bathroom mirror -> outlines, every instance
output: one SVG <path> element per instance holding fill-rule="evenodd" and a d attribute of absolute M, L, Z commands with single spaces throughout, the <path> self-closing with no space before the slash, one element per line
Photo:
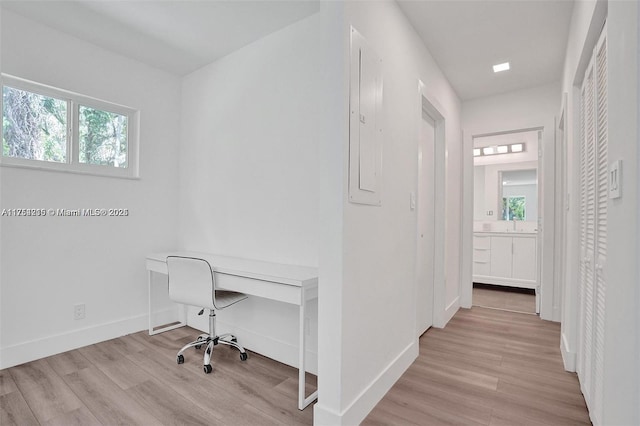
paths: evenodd
<path fill-rule="evenodd" d="M 505 170 L 499 172 L 499 176 L 500 194 L 498 198 L 499 205 L 498 210 L 500 214 L 499 220 L 531 221 L 537 220 L 538 200 L 537 173 L 537 169 L 522 169 L 520 170 Z"/>
<path fill-rule="evenodd" d="M 538 207 L 537 161 L 521 162 L 521 163 L 477 165 L 474 168 L 474 221 L 492 221 L 511 220 L 532 222 L 537 221 Z"/>

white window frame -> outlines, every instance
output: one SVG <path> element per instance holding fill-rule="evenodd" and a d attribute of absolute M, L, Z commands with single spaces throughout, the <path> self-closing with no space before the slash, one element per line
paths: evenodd
<path fill-rule="evenodd" d="M 66 162 L 58 162 L 28 159 L 6 156 L 0 151 L 0 166 L 5 166 L 103 176 L 139 179 L 139 111 L 128 107 L 27 80 L 6 74 L 2 74 L 0 81 L 2 87 L 6 86 L 62 100 L 67 102 L 67 139 Z M 79 120 L 78 113 L 80 105 L 120 115 L 127 116 L 127 167 L 117 167 L 106 165 L 79 163 Z M 2 100 L 0 96 L 0 111 L 3 107 Z"/>

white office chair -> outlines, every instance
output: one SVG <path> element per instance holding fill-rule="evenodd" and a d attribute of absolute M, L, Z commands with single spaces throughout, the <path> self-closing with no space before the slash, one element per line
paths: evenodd
<path fill-rule="evenodd" d="M 211 265 L 205 260 L 200 258 L 180 256 L 168 256 L 167 260 L 169 283 L 169 298 L 178 303 L 201 307 L 200 315 L 204 312 L 204 308 L 208 308 L 210 312 L 209 317 L 209 334 L 202 334 L 194 341 L 184 346 L 177 354 L 177 363 L 181 365 L 184 361 L 183 351 L 191 347 L 199 349 L 206 344 L 203 364 L 205 373 L 209 374 L 212 370 L 210 363 L 214 346 L 220 343 L 237 348 L 240 352 L 240 358 L 243 362 L 248 358 L 245 349 L 237 343 L 236 337 L 231 334 L 216 335 L 215 326 L 215 311 L 225 308 L 247 298 L 246 294 L 230 291 L 216 290 L 216 279 Z"/>

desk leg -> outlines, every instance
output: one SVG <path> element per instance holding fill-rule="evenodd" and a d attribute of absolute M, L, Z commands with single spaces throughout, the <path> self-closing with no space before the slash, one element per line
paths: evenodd
<path fill-rule="evenodd" d="M 305 335 L 306 335 L 305 318 L 306 296 L 305 288 L 303 285 L 301 293 L 302 300 L 299 309 L 299 372 L 298 407 L 301 411 L 318 398 L 318 390 L 314 391 L 309 397 L 305 397 L 306 377 L 305 352 L 306 354 Z"/>
<path fill-rule="evenodd" d="M 148 289 L 148 331 L 149 335 L 154 335 L 163 332 L 175 329 L 186 325 L 187 309 L 187 305 L 180 305 L 179 310 L 179 319 L 178 323 L 163 327 L 156 328 L 153 324 L 153 317 L 152 294 L 152 271 L 148 269 L 147 273 Z"/>
<path fill-rule="evenodd" d="M 152 319 L 153 315 L 152 314 L 152 272 L 151 270 L 147 270 L 148 292 L 148 329 L 149 335 L 152 335 L 154 330 L 153 329 Z"/>

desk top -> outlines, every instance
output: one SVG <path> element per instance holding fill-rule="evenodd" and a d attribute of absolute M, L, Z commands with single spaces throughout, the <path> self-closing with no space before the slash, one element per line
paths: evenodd
<path fill-rule="evenodd" d="M 318 269 L 314 267 L 273 263 L 263 261 L 198 252 L 177 251 L 173 252 L 154 253 L 147 256 L 147 261 L 166 263 L 167 256 L 180 256 L 201 258 L 207 260 L 210 264 L 214 272 L 225 274 L 290 285 L 299 287 L 308 285 L 317 284 L 318 278 Z"/>

